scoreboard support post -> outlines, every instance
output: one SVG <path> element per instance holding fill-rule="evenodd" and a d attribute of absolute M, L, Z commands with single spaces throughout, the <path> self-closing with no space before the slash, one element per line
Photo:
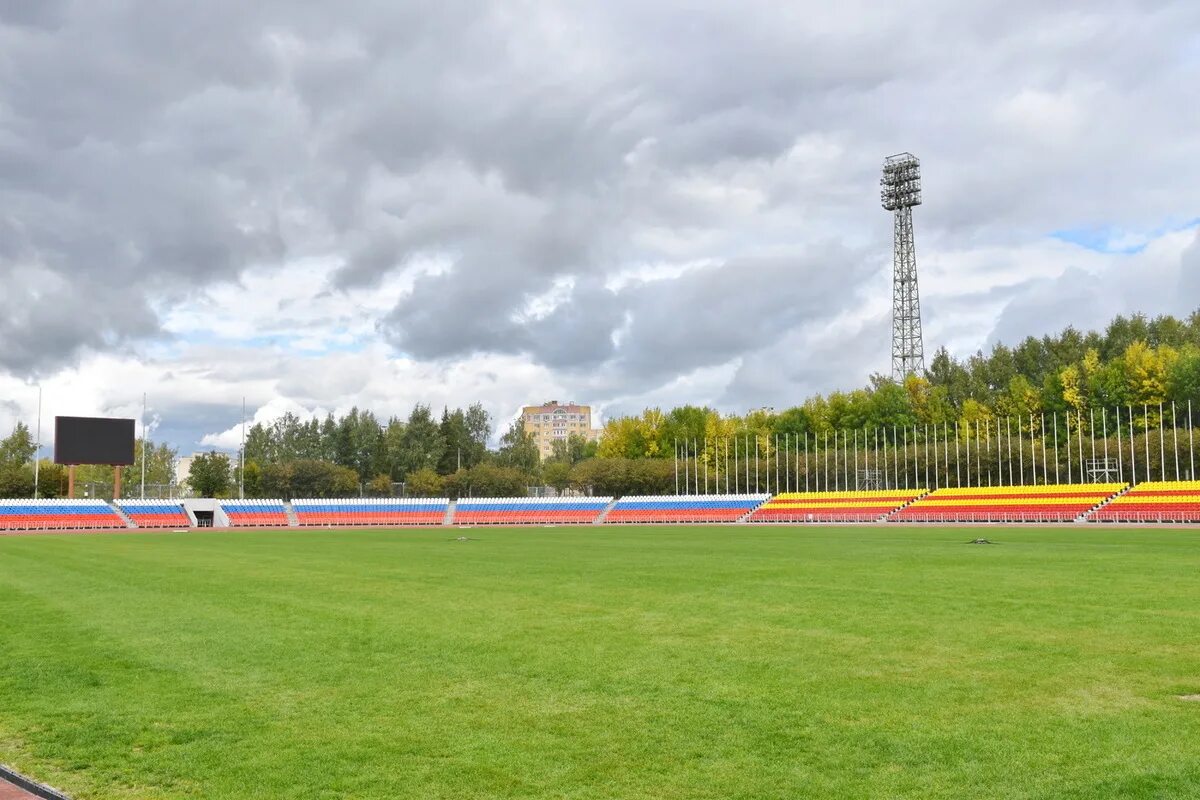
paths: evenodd
<path fill-rule="evenodd" d="M 76 469 L 75 465 L 68 465 L 68 499 L 75 499 L 75 481 Z"/>
<path fill-rule="evenodd" d="M 118 501 L 121 497 L 122 477 L 123 467 L 117 464 L 114 469 L 113 499 Z"/>

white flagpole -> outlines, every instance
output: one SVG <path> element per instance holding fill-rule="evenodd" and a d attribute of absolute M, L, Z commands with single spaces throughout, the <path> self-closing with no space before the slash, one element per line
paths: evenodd
<path fill-rule="evenodd" d="M 1079 446 L 1079 483 L 1084 482 L 1084 413 L 1081 411 L 1075 411 L 1075 421 L 1079 423 L 1079 429 L 1075 433 L 1075 444 Z"/>
<path fill-rule="evenodd" d="M 1053 415 L 1053 419 L 1052 423 L 1053 431 L 1055 459 L 1055 481 L 1056 485 L 1060 485 L 1060 461 L 1059 446 L 1057 432 L 1057 412 L 1055 411 Z"/>
<path fill-rule="evenodd" d="M 1070 415 L 1069 407 L 1065 413 L 1066 419 L 1065 425 L 1066 429 L 1067 470 L 1068 484 L 1073 483 L 1072 477 L 1071 448 Z"/>
<path fill-rule="evenodd" d="M 961 462 L 959 447 L 959 421 L 954 419 L 954 486 L 962 488 L 962 470 L 958 467 Z"/>
<path fill-rule="evenodd" d="M 1176 408 L 1176 403 L 1173 399 L 1172 404 L 1173 450 L 1175 469 L 1175 480 L 1179 482 L 1180 478 L 1178 442 L 1178 434 Z"/>
<path fill-rule="evenodd" d="M 1131 473 L 1130 483 L 1136 486 L 1137 482 L 1136 457 L 1135 432 L 1132 413 L 1132 405 L 1127 405 L 1128 422 L 1131 451 Z"/>
<path fill-rule="evenodd" d="M 1117 404 L 1117 480 L 1124 483 L 1124 439 L 1121 438 L 1121 407 Z"/>
<path fill-rule="evenodd" d="M 1196 480 L 1194 460 L 1194 442 L 1193 433 L 1194 429 L 1192 417 L 1192 399 L 1188 400 L 1188 421 L 1189 443 L 1189 480 Z"/>
<path fill-rule="evenodd" d="M 143 405 L 141 421 L 142 433 L 141 476 L 140 499 L 145 499 L 145 488 L 146 464 L 148 457 L 148 453 L 147 448 L 148 440 L 145 421 L 146 415 L 146 394 L 144 391 L 143 396 Z"/>
<path fill-rule="evenodd" d="M 1008 486 L 1015 486 L 1013 477 L 1012 448 L 1011 425 L 1011 418 L 1006 416 L 1006 441 L 1008 456 Z"/>
<path fill-rule="evenodd" d="M 1104 466 L 1106 479 L 1108 478 L 1109 468 L 1109 458 L 1107 432 L 1107 408 L 1102 408 L 1102 433 L 1104 445 L 1103 451 L 1105 460 Z"/>
<path fill-rule="evenodd" d="M 1024 475 L 1023 450 L 1023 437 L 1020 429 L 1022 421 L 1018 414 L 1018 445 L 1019 467 L 1020 485 L 1025 486 Z"/>
<path fill-rule="evenodd" d="M 1166 465 L 1165 456 L 1165 443 L 1164 420 L 1164 411 L 1163 404 L 1160 400 L 1159 407 L 1160 447 L 1160 481 L 1166 481 L 1165 470 Z"/>
<path fill-rule="evenodd" d="M 34 490 L 33 495 L 34 499 L 38 499 L 39 495 L 39 482 L 40 454 L 41 444 L 40 440 L 41 422 L 42 398 L 42 387 L 39 383 L 38 390 L 38 406 L 37 417 L 36 448 L 34 456 Z"/>
<path fill-rule="evenodd" d="M 1036 485 L 1037 464 L 1036 463 L 1036 448 L 1034 439 L 1035 433 L 1032 414 L 1030 412 L 1031 453 L 1031 474 L 1032 476 L 1031 485 Z"/>
<path fill-rule="evenodd" d="M 1151 482 L 1150 465 L 1149 425 L 1148 420 L 1148 404 L 1144 403 L 1144 439 L 1145 461 L 1145 468 L 1146 482 Z"/>
<path fill-rule="evenodd" d="M 678 468 L 679 464 L 679 456 L 678 439 L 673 437 L 674 461 L 675 483 L 675 488 L 676 496 L 679 496 L 679 472 Z"/>

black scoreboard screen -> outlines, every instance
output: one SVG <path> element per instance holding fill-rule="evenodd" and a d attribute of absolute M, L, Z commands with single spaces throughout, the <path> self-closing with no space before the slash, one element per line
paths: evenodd
<path fill-rule="evenodd" d="M 126 466 L 134 463 L 135 420 L 129 419 L 57 416 L 55 420 L 55 462 L 64 465 L 97 464 Z"/>

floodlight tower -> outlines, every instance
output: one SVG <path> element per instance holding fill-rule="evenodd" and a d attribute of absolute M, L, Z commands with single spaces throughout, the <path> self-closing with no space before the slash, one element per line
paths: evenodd
<path fill-rule="evenodd" d="M 922 203 L 919 160 L 909 152 L 886 157 L 881 182 L 881 197 L 883 208 L 894 212 L 893 334 L 892 343 L 892 377 L 901 382 L 910 374 L 924 372 L 923 342 L 911 208 Z"/>

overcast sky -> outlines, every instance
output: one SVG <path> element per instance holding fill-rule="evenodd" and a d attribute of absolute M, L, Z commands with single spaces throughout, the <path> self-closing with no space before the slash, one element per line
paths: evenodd
<path fill-rule="evenodd" d="M 907 149 L 922 158 L 925 204 L 914 211 L 927 355 L 943 345 L 958 355 L 1069 325 L 1096 326 L 1117 312 L 1184 313 L 1200 306 L 1200 2 L 1169 2 L 738 2 L 466 3 L 101 0 L 0 0 L 0 430 L 36 416 L 37 384 L 45 388 L 44 414 L 138 415 L 145 391 L 155 435 L 188 452 L 203 445 L 235 445 L 243 396 L 254 419 L 362 408 L 405 415 L 417 400 L 439 407 L 481 401 L 503 426 L 521 404 L 553 398 L 594 404 L 608 416 L 656 404 L 707 403 L 726 411 L 796 404 L 812 392 L 854 388 L 889 368 L 891 217 L 879 207 L 878 172 L 884 156 Z"/>

